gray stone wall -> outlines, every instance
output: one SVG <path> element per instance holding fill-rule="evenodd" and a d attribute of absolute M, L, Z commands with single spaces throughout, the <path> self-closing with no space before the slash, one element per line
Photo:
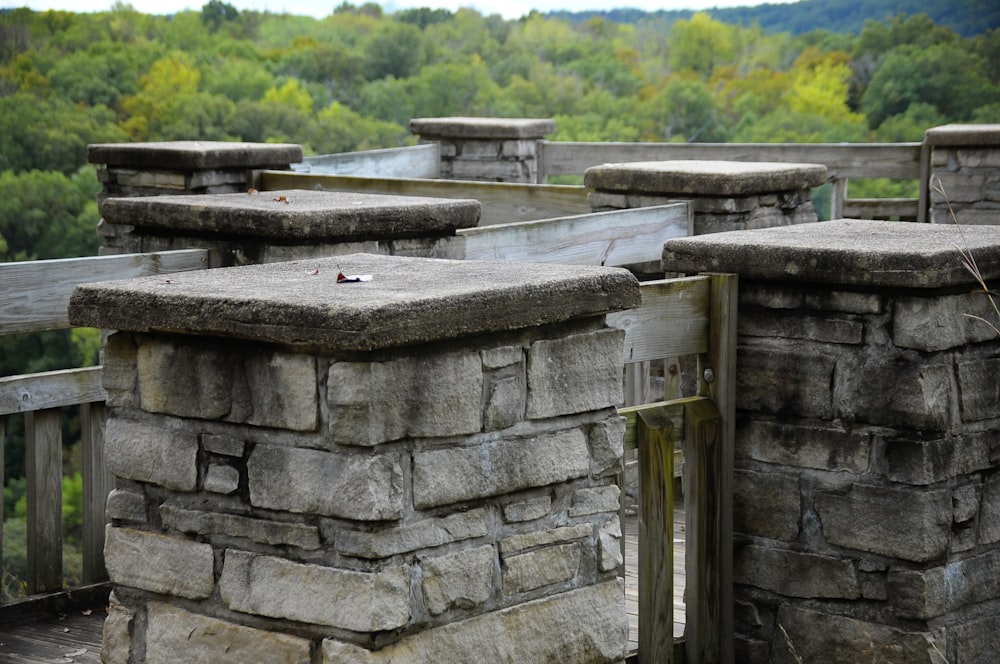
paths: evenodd
<path fill-rule="evenodd" d="M 733 235 L 732 239 L 671 241 L 664 257 L 670 268 L 691 269 L 692 263 L 740 273 L 734 508 L 735 545 L 734 568 L 738 660 L 743 662 L 878 663 L 960 663 L 993 661 L 1000 625 L 1000 585 L 997 581 L 1000 462 L 1000 338 L 990 326 L 965 314 L 996 318 L 986 299 L 963 274 L 955 243 L 964 242 L 955 226 L 931 226 L 893 222 L 846 221 Z M 999 276 L 993 263 L 1000 252 L 1000 234 L 967 227 L 962 231 L 990 281 Z M 913 274 L 893 267 L 895 262 L 912 266 Z M 915 287 L 926 280 L 940 287 Z"/>
<path fill-rule="evenodd" d="M 947 125 L 927 130 L 924 143 L 931 149 L 930 179 L 930 219 L 931 223 L 1000 224 L 1000 138 L 1000 125 Z"/>
<path fill-rule="evenodd" d="M 583 308 L 635 306 L 638 286 L 626 271 L 525 266 L 524 286 L 495 296 L 498 275 L 473 263 L 408 260 L 359 255 L 342 259 L 344 270 L 358 271 L 362 262 L 374 275 L 371 283 L 336 286 L 331 258 L 312 279 L 304 263 L 211 270 L 163 287 L 162 278 L 80 288 L 71 307 L 74 321 L 121 328 L 106 340 L 105 387 L 108 393 L 107 456 L 118 486 L 108 500 L 106 562 L 114 589 L 102 657 L 108 662 L 208 661 L 391 662 L 547 661 L 615 662 L 623 660 L 626 629 L 616 474 L 621 468 L 624 422 L 614 408 L 621 400 L 623 332 L 606 327 L 602 315 L 574 315 Z M 457 323 L 469 307 L 447 294 L 449 280 L 476 296 L 486 319 L 494 296 L 513 311 L 498 330 L 482 331 Z M 233 302 L 256 319 L 269 342 L 252 341 L 252 324 L 237 339 L 218 336 L 215 310 L 231 316 Z M 319 319 L 354 330 L 341 344 L 311 342 Z M 399 323 L 377 338 L 359 322 L 359 315 L 377 323 L 390 314 Z M 295 298 L 257 292 L 298 279 Z M 412 343 L 414 318 L 428 317 L 420 343 Z M 560 282 L 579 290 L 577 299 L 552 286 Z M 547 312 L 526 311 L 517 293 Z M 205 319 L 187 317 L 190 301 Z M 168 318 L 151 317 L 161 307 Z"/>

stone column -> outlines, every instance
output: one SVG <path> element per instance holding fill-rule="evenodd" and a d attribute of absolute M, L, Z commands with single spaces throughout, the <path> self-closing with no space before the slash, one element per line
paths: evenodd
<path fill-rule="evenodd" d="M 1000 333 L 974 314 L 1000 324 L 983 291 L 964 268 L 957 247 L 971 251 L 988 282 L 1000 278 L 1000 229 L 848 220 L 820 224 L 729 233 L 668 241 L 663 252 L 665 270 L 739 272 L 736 475 L 734 492 L 736 613 L 738 661 L 902 664 L 992 661 L 1000 647 L 1000 392 Z"/>
<path fill-rule="evenodd" d="M 114 590 L 105 631 L 104 662 L 216 661 L 329 663 L 616 662 L 623 660 L 627 631 L 615 476 L 621 465 L 624 422 L 614 408 L 621 400 L 624 333 L 605 324 L 605 313 L 639 305 L 639 285 L 625 269 L 501 264 L 356 254 L 337 258 L 236 267 L 77 287 L 70 306 L 72 324 L 113 329 L 105 349 L 105 388 L 108 392 L 107 455 L 118 486 L 109 498 L 106 561 Z M 371 276 L 361 282 L 337 282 L 337 273 Z"/>
<path fill-rule="evenodd" d="M 522 119 L 452 117 L 448 118 L 418 118 L 410 121 L 410 131 L 418 135 L 421 142 L 440 142 L 441 167 L 440 178 L 445 179 L 529 183 L 535 183 L 537 174 L 537 141 L 556 131 L 554 121 L 546 119 Z"/>
<path fill-rule="evenodd" d="M 199 141 L 172 141 L 147 143 L 93 144 L 88 146 L 88 161 L 98 166 L 98 178 L 104 185 L 98 196 L 99 204 L 109 197 L 129 197 L 189 194 L 210 194 L 246 192 L 254 185 L 256 172 L 266 169 L 286 170 L 303 159 L 303 151 L 300 145 Z M 124 242 L 119 236 L 128 229 L 101 221 L 98 231 L 104 241 L 103 253 L 126 253 L 133 250 L 118 248 Z"/>
<path fill-rule="evenodd" d="M 589 197 L 593 211 L 647 207 L 683 200 L 691 201 L 694 235 L 701 234 L 815 222 L 817 217 L 813 206 L 811 188 L 822 185 L 826 179 L 826 167 L 816 164 L 679 160 L 670 161 L 606 164 L 586 169 L 584 185 L 593 190 Z"/>
<path fill-rule="evenodd" d="M 930 129 L 925 133 L 925 144 L 930 150 L 930 219 L 932 223 L 986 224 L 1000 225 L 1000 124 L 987 125 L 947 125 Z"/>
<path fill-rule="evenodd" d="M 114 228 L 115 247 L 105 247 L 104 253 L 131 253 L 196 248 L 214 249 L 217 263 L 225 265 L 272 262 L 361 252 L 398 255 L 450 258 L 464 258 L 464 239 L 456 237 L 456 229 L 477 226 L 482 206 L 475 200 L 450 199 L 296 190 L 248 193 L 105 199 L 100 208 L 105 226 Z"/>

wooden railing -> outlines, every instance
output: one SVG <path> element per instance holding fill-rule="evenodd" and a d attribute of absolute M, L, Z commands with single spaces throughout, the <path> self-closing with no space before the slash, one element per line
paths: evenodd
<path fill-rule="evenodd" d="M 538 141 L 538 182 L 545 183 L 552 177 L 564 175 L 582 175 L 588 167 L 606 163 L 676 160 L 713 160 L 797 163 L 816 163 L 826 165 L 832 186 L 830 218 L 899 218 L 924 222 L 926 216 L 929 169 L 928 152 L 922 143 L 835 144 L 707 143 L 594 143 Z M 872 179 L 877 178 L 920 181 L 919 199 L 848 199 L 848 185 L 849 179 Z"/>
<path fill-rule="evenodd" d="M 103 556 L 105 500 L 112 483 L 104 465 L 102 429 L 105 393 L 101 385 L 101 367 L 90 367 L 0 378 L 0 441 L 5 440 L 7 419 L 19 413 L 25 417 L 25 459 L 27 486 L 27 577 L 24 581 L 27 594 L 38 597 L 64 588 L 62 513 L 62 408 L 79 405 L 82 422 L 81 434 L 83 489 L 82 584 L 91 584 L 105 579 Z M 67 307 L 72 288 L 81 283 L 207 268 L 208 258 L 206 250 L 187 250 L 160 253 L 7 263 L 0 263 L 0 336 L 69 328 Z M 3 505 L 0 501 L 0 523 L 4 519 Z M 0 453 L 0 476 L 5 461 Z M 2 536 L 0 532 L 0 560 L 2 564 Z"/>

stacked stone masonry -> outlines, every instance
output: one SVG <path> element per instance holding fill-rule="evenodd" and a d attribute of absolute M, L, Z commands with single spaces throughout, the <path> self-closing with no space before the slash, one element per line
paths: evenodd
<path fill-rule="evenodd" d="M 963 270 L 955 245 L 970 248 L 991 284 L 999 276 L 1000 234 L 995 229 L 840 220 L 809 226 L 670 241 L 664 253 L 665 269 L 739 271 L 736 473 L 734 490 L 736 614 L 738 662 L 962 664 L 993 661 L 1000 650 L 1000 421 L 1000 334 L 973 314 L 997 323 L 989 301 Z"/>
<path fill-rule="evenodd" d="M 931 151 L 930 194 L 930 219 L 933 223 L 1000 224 L 1000 125 L 947 125 L 927 130 L 924 142 Z"/>
<path fill-rule="evenodd" d="M 621 269 L 528 267 L 513 292 L 490 264 L 354 255 L 335 260 L 213 270 L 166 282 L 156 278 L 80 287 L 70 310 L 75 321 L 117 328 L 105 347 L 105 387 L 108 393 L 107 457 L 118 484 L 108 501 L 106 563 L 114 588 L 103 653 L 105 662 L 207 661 L 370 662 L 566 661 L 615 662 L 623 660 L 626 629 L 616 474 L 621 468 L 624 422 L 613 408 L 621 402 L 622 332 L 605 326 L 601 310 L 636 306 L 639 292 L 633 277 Z M 358 311 L 374 324 L 391 313 L 406 322 L 408 309 L 431 312 L 433 331 L 392 330 L 374 341 L 361 323 L 339 344 L 317 343 L 317 334 L 299 326 L 317 297 L 326 301 L 332 326 Z M 218 334 L 227 323 L 214 319 L 233 297 L 249 312 L 268 304 L 279 309 L 278 324 L 256 341 L 249 327 L 235 337 Z M 491 307 L 510 307 L 495 315 L 505 323 L 465 332 L 458 321 L 470 308 L 442 285 L 451 279 L 479 300 L 486 321 Z M 255 294 L 256 289 L 300 277 L 313 276 L 297 302 Z M 374 273 L 371 283 L 336 285 L 336 268 Z M 539 322 L 521 298 L 540 304 L 551 320 Z M 204 319 L 186 318 L 188 299 L 203 309 Z M 574 298 L 545 283 L 562 283 L 578 292 Z M 439 288 L 453 301 L 432 306 Z"/>
<path fill-rule="evenodd" d="M 589 196 L 592 209 L 598 211 L 656 206 L 683 200 L 691 202 L 694 235 L 816 222 L 817 218 L 812 201 L 811 188 L 824 184 L 826 177 L 826 167 L 813 164 L 783 164 L 759 162 L 690 161 L 641 162 L 599 165 L 586 170 L 584 184 L 592 190 Z"/>

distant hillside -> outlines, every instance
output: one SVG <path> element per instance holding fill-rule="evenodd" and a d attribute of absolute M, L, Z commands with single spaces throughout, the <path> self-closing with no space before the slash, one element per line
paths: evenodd
<path fill-rule="evenodd" d="M 881 21 L 899 14 L 912 15 L 927 14 L 936 24 L 946 26 L 963 36 L 974 36 L 1000 27 L 1000 3 L 996 0 L 802 0 L 791 4 L 772 4 L 707 10 L 715 19 L 726 23 L 747 26 L 757 23 L 767 32 L 784 32 L 799 34 L 819 29 L 837 33 L 859 34 L 866 20 Z M 581 21 L 598 16 L 621 23 L 634 23 L 644 18 L 656 17 L 671 20 L 691 18 L 693 11 L 660 10 L 652 13 L 634 9 L 613 9 L 600 11 L 574 12 L 553 12 L 548 15 L 574 21 Z"/>

